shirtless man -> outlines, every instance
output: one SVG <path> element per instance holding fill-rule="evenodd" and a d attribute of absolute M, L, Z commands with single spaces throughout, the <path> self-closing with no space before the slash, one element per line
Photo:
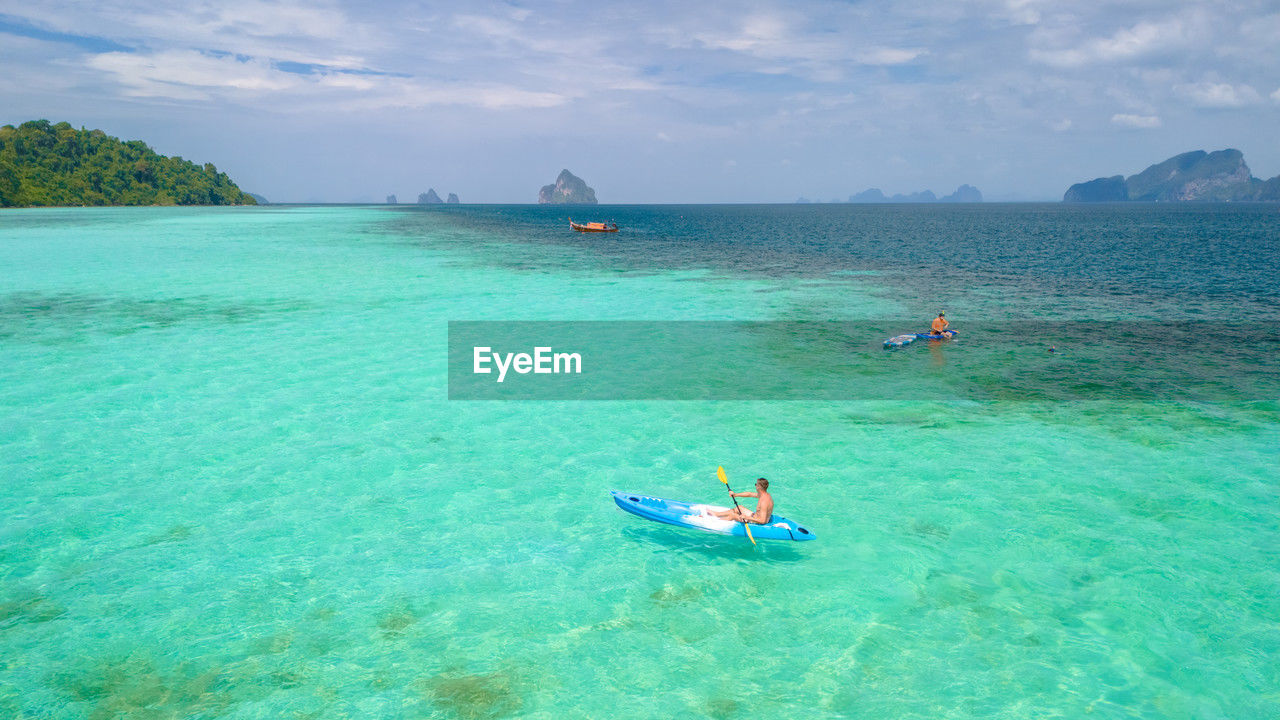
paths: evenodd
<path fill-rule="evenodd" d="M 945 312 L 940 312 L 937 318 L 932 321 L 931 328 L 931 333 L 934 335 L 942 335 L 948 330 L 949 323 L 945 318 Z"/>
<path fill-rule="evenodd" d="M 756 482 L 756 492 L 730 492 L 732 497 L 749 497 L 758 498 L 757 508 L 754 513 L 750 512 L 745 508 L 736 507 L 721 511 L 710 511 L 714 516 L 723 519 L 739 522 L 764 525 L 771 521 L 774 504 L 772 497 L 767 491 L 769 483 L 766 478 L 759 478 Z"/>

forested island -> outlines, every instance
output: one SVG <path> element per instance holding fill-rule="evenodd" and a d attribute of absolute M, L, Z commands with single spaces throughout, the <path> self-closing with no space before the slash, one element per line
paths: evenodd
<path fill-rule="evenodd" d="M 210 162 L 202 166 L 181 158 L 161 156 L 140 140 L 122 141 L 99 130 L 75 129 L 67 122 L 51 124 L 47 119 L 0 127 L 0 207 L 144 205 L 253 205 L 257 202 Z"/>
<path fill-rule="evenodd" d="M 1199 202 L 1280 201 L 1280 176 L 1265 180 L 1253 177 L 1239 150 L 1229 148 L 1208 153 L 1198 150 L 1177 155 L 1127 178 L 1120 175 L 1100 178 L 1072 185 L 1064 195 L 1063 202 L 1112 202 L 1135 201 L 1160 202 Z"/>

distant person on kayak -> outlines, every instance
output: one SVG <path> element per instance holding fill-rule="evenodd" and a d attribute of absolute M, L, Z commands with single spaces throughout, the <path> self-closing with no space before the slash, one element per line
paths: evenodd
<path fill-rule="evenodd" d="M 758 498 L 756 512 L 749 512 L 746 508 L 736 507 L 721 511 L 710 511 L 714 516 L 723 519 L 740 522 L 764 525 L 771 521 L 774 504 L 772 497 L 767 491 L 769 483 L 766 478 L 758 478 L 756 482 L 756 492 L 730 492 L 732 497 L 743 497 Z"/>
<path fill-rule="evenodd" d="M 937 318 L 934 319 L 931 326 L 932 334 L 937 335 L 943 334 L 949 328 L 949 323 L 945 318 L 945 312 L 940 312 Z"/>

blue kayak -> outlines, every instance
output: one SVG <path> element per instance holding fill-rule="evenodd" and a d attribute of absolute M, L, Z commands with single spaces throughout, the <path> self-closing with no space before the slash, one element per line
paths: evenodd
<path fill-rule="evenodd" d="M 889 339 L 884 342 L 884 348 L 890 348 L 901 347 L 911 343 L 918 339 L 939 340 L 946 340 L 951 338 L 958 333 L 954 330 L 947 330 L 940 334 L 920 333 L 898 335 Z"/>
<path fill-rule="evenodd" d="M 721 519 L 711 515 L 709 511 L 726 510 L 722 506 L 688 503 L 614 490 L 610 491 L 616 503 L 621 509 L 649 520 L 713 533 L 746 537 L 743 523 Z M 802 541 L 814 539 L 813 533 L 807 528 L 785 518 L 774 515 L 771 522 L 766 525 L 751 524 L 753 538 Z"/>

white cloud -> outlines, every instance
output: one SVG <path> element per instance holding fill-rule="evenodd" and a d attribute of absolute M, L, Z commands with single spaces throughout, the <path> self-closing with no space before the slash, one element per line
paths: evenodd
<path fill-rule="evenodd" d="M 1175 17 L 1159 22 L 1144 21 L 1106 37 L 1090 39 L 1073 47 L 1057 49 L 1032 48 L 1029 55 L 1033 60 L 1053 66 L 1066 68 L 1131 59 L 1182 44 L 1187 36 L 1186 23 L 1180 18 Z"/>
<path fill-rule="evenodd" d="M 219 57 L 188 50 L 173 50 L 150 54 L 112 52 L 91 56 L 88 60 L 89 67 L 108 73 L 126 88 L 125 95 L 140 97 L 163 97 L 177 99 L 203 99 L 209 97 L 209 91 L 217 88 L 250 91 L 282 91 L 295 86 L 301 76 L 281 72 L 271 67 L 269 63 L 253 59 L 241 60 L 231 56 Z"/>
<path fill-rule="evenodd" d="M 908 63 L 924 55 L 927 51 L 920 49 L 886 48 L 872 48 L 854 54 L 855 61 L 861 64 L 881 66 L 898 65 Z"/>
<path fill-rule="evenodd" d="M 369 91 L 376 90 L 382 81 L 375 76 L 338 72 L 332 72 L 319 75 L 316 82 L 320 87 L 361 91 Z"/>
<path fill-rule="evenodd" d="M 136 27 L 153 30 L 159 36 L 199 38 L 211 43 L 237 37 L 282 39 L 301 38 L 316 40 L 339 41 L 363 34 L 359 24 L 336 7 L 325 7 L 323 2 L 310 3 L 268 2 L 261 0 L 241 0 L 235 3 L 227 3 L 214 0 L 199 0 L 168 8 L 158 13 L 139 14 L 134 21 Z"/>
<path fill-rule="evenodd" d="M 366 68 L 365 50 L 387 40 L 384 32 L 350 17 L 340 8 L 324 0 L 313 2 L 250 0 L 227 3 L 216 0 L 192 0 L 180 3 L 158 2 L 142 6 L 127 0 L 106 0 L 91 4 L 70 0 L 52 0 L 13 8 L 5 12 L 42 28 L 75 35 L 106 38 L 126 46 L 151 48 L 156 51 L 175 49 L 215 51 L 346 69 Z"/>
<path fill-rule="evenodd" d="M 546 108 L 562 105 L 570 99 L 568 95 L 546 92 L 530 91 L 503 85 L 436 85 L 403 81 L 389 83 L 380 93 L 369 93 L 346 104 L 345 109 L 420 108 L 435 106 L 466 106 L 495 110 Z"/>
<path fill-rule="evenodd" d="M 729 52 L 765 62 L 747 67 L 752 72 L 771 75 L 795 74 L 818 82 L 837 82 L 847 79 L 848 72 L 856 66 L 890 66 L 910 63 L 929 53 L 924 47 L 903 47 L 863 42 L 856 36 L 862 34 L 833 33 L 823 20 L 766 13 L 758 13 L 744 18 L 722 18 L 717 22 L 700 21 L 705 27 L 686 33 L 673 28 L 653 33 L 672 48 L 692 47 L 704 50 Z"/>
<path fill-rule="evenodd" d="M 706 31 L 695 34 L 695 39 L 705 47 L 713 49 L 725 49 L 765 57 L 794 56 L 795 52 L 787 25 L 780 17 L 765 15 L 754 15 L 745 18 L 736 32 L 724 32 Z"/>
<path fill-rule="evenodd" d="M 581 55 L 593 53 L 606 46 L 606 38 L 595 34 L 576 35 L 567 48 L 564 37 L 546 34 L 539 26 L 529 21 L 530 13 L 526 11 L 510 17 L 474 14 L 456 14 L 451 21 L 453 28 L 461 34 L 464 40 L 482 41 L 487 44 L 510 48 L 519 51 L 530 51 L 542 54 L 557 55 Z"/>
<path fill-rule="evenodd" d="M 1257 91 L 1247 84 L 1235 85 L 1224 83 L 1204 82 L 1200 83 L 1175 86 L 1174 90 L 1200 107 L 1215 108 L 1237 108 L 1258 103 L 1262 100 Z"/>
<path fill-rule="evenodd" d="M 598 0 L 511 4 L 511 0 L 479 0 L 455 5 L 392 0 L 361 6 L 352 0 L 42 0 L 34 3 L 0 0 L 12 25 L 81 36 L 44 41 L 38 52 L 0 34 L 0 98 L 15 118 L 72 107 L 61 116 L 134 119 L 149 124 L 199 113 L 250 128 L 276 112 L 320 129 L 351 123 L 370 129 L 362 138 L 372 146 L 404 128 L 414 147 L 470 148 L 478 156 L 497 154 L 495 137 L 533 158 L 584 148 L 643 153 L 645 158 L 687 157 L 700 169 L 715 169 L 728 157 L 777 162 L 784 150 L 764 150 L 779 137 L 796 168 L 843 178 L 850 147 L 872 146 L 865 184 L 902 182 L 919 160 L 896 170 L 888 160 L 894 148 L 934 144 L 955 155 L 954 164 L 987 167 L 1000 150 L 1026 159 L 1132 150 L 1135 127 L 1193 143 L 1229 120 L 1238 146 L 1268 146 L 1268 114 L 1280 105 L 1280 45 L 1271 42 L 1280 26 L 1274 0 L 1230 0 L 1230 13 L 1195 0 L 1063 4 L 1049 0 L 975 0 L 971 2 L 849 3 L 826 0 L 752 0 L 748 3 Z M 1083 146 L 1073 120 L 1105 126 Z M 809 191 L 824 197 L 855 189 L 835 186 Z M 741 188 L 771 185 L 744 172 Z M 1240 109 L 1229 112 L 1184 112 L 1190 106 Z M 657 166 L 631 177 L 662 177 Z M 981 146 L 989 160 L 972 162 Z M 566 137 L 565 127 L 590 128 Z"/>
<path fill-rule="evenodd" d="M 1040 22 L 1041 14 L 1038 0 L 1005 0 L 1004 9 L 1006 18 L 1012 23 L 1024 25 L 1034 25 Z"/>
<path fill-rule="evenodd" d="M 1125 114 L 1116 114 L 1111 117 L 1111 123 L 1124 127 L 1146 129 L 1161 127 L 1162 123 L 1158 116 Z"/>
<path fill-rule="evenodd" d="M 176 50 L 149 54 L 114 52 L 90 56 L 88 66 L 109 74 L 124 87 L 126 96 L 164 98 L 176 100 L 207 100 L 216 96 L 237 100 L 269 94 L 297 99 L 330 93 L 344 111 L 450 105 L 479 107 L 494 110 L 517 108 L 544 108 L 562 104 L 570 98 L 563 94 L 533 91 L 499 84 L 427 83 L 404 78 L 330 71 L 305 74 L 282 71 L 265 60 L 212 55 L 195 51 Z"/>

